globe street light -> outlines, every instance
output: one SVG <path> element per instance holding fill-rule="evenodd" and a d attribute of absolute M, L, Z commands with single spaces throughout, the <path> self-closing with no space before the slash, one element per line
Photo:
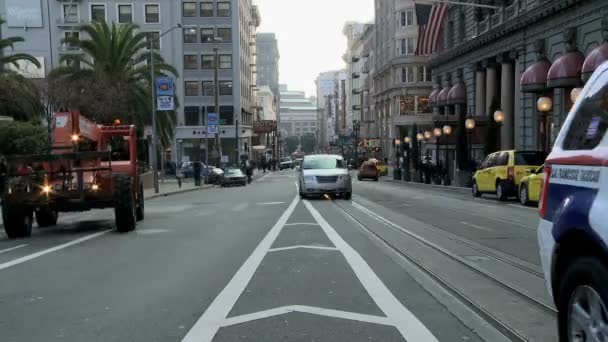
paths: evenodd
<path fill-rule="evenodd" d="M 572 103 L 574 104 L 578 98 L 582 90 L 581 88 L 574 88 L 573 90 L 572 88 L 571 95 L 570 93 Z"/>
<path fill-rule="evenodd" d="M 495 122 L 497 122 L 501 126 L 505 119 L 505 113 L 501 110 L 499 109 L 494 112 L 494 118 Z"/>
<path fill-rule="evenodd" d="M 429 131 L 425 131 L 424 134 L 425 139 L 429 140 L 432 136 L 432 133 Z"/>
<path fill-rule="evenodd" d="M 404 142 L 407 144 L 411 143 L 411 139 L 409 136 L 404 138 Z"/>
<path fill-rule="evenodd" d="M 537 104 L 537 108 L 540 113 L 543 120 L 544 132 L 545 136 L 543 140 L 543 150 L 546 151 L 548 150 L 549 141 L 549 137 L 548 126 L 549 128 L 548 117 L 549 113 L 551 110 L 553 105 L 551 97 L 543 96 L 538 99 Z"/>

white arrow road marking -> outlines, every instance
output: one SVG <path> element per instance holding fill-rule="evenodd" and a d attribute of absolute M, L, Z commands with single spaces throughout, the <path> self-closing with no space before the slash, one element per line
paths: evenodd
<path fill-rule="evenodd" d="M 313 226 L 319 226 L 319 224 L 317 223 L 287 223 L 289 224 L 285 224 L 285 226 L 298 226 L 302 225 Z"/>
<path fill-rule="evenodd" d="M 257 312 L 228 318 L 222 323 L 223 327 L 234 325 L 247 322 L 295 312 L 312 314 L 322 316 L 359 321 L 369 323 L 385 325 L 393 325 L 393 323 L 386 317 L 363 314 L 343 311 L 316 307 L 297 305 L 291 305 Z"/>
<path fill-rule="evenodd" d="M 306 245 L 294 245 L 296 246 L 291 246 L 275 248 L 268 250 L 268 252 L 275 252 L 288 250 L 299 249 L 309 249 L 330 250 L 338 250 L 337 248 L 333 247 L 320 246 Z"/>

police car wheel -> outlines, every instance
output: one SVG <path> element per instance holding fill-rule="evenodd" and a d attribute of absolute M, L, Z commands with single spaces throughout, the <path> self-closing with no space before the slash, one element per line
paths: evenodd
<path fill-rule="evenodd" d="M 599 341 L 606 337 L 604 327 L 608 326 L 608 290 L 605 285 L 608 281 L 608 270 L 598 259 L 591 257 L 581 257 L 572 262 L 565 271 L 557 295 L 558 325 L 560 341 Z"/>

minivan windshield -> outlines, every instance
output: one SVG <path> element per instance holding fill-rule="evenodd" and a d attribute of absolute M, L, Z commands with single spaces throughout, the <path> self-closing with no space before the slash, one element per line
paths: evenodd
<path fill-rule="evenodd" d="M 326 169 L 345 168 L 345 164 L 343 159 L 334 158 L 330 157 L 315 157 L 311 158 L 305 158 L 303 164 L 302 169 Z"/>

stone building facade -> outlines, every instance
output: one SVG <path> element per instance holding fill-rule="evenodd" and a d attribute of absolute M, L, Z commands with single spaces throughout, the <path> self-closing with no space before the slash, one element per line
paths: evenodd
<path fill-rule="evenodd" d="M 452 125 L 455 131 L 452 150 L 457 149 L 456 157 L 460 169 L 464 169 L 467 159 L 466 136 L 464 122 L 465 118 L 474 118 L 477 124 L 472 133 L 473 159 L 482 159 L 488 151 L 502 149 L 549 150 L 555 137 L 573 102 L 572 90 L 583 86 L 586 76 L 608 56 L 607 38 L 608 20 L 604 19 L 608 12 L 608 2 L 601 0 L 509 0 L 493 2 L 499 7 L 495 10 L 455 5 L 450 5 L 448 18 L 443 27 L 443 46 L 441 51 L 432 58 L 434 83 L 430 101 L 434 109 L 433 121 L 435 126 Z M 551 107 L 548 112 L 538 112 L 537 102 L 540 97 L 551 99 Z M 504 122 L 496 124 L 494 118 L 497 111 L 504 113 Z"/>
<path fill-rule="evenodd" d="M 395 157 L 393 146 L 396 139 L 403 140 L 406 136 L 415 137 L 417 132 L 431 126 L 431 111 L 428 105 L 428 98 L 432 90 L 431 71 L 428 65 L 430 57 L 416 55 L 416 48 L 418 36 L 418 26 L 415 11 L 415 4 L 413 0 L 375 0 L 374 52 L 373 97 L 373 109 L 376 114 L 377 128 L 377 135 L 381 140 L 381 154 L 385 157 Z"/>

